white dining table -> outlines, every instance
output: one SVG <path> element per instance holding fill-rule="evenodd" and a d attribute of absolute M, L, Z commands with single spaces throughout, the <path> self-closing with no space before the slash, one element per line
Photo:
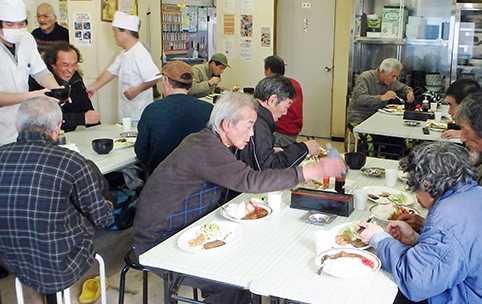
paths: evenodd
<path fill-rule="evenodd" d="M 107 154 L 99 154 L 94 151 L 92 147 L 92 140 L 98 138 L 111 138 L 113 139 L 121 137 L 120 133 L 124 132 L 122 126 L 110 124 L 102 124 L 93 127 L 76 129 L 76 131 L 65 133 L 65 136 L 68 144 L 74 144 L 82 156 L 93 161 L 99 168 L 102 174 L 105 174 L 116 171 L 131 165 L 137 162 L 137 158 L 133 146 L 123 147 L 119 149 L 114 149 Z M 132 131 L 136 131 L 134 128 Z"/>
<path fill-rule="evenodd" d="M 381 112 L 377 112 L 358 125 L 353 129 L 355 137 L 359 134 L 363 133 L 408 139 L 413 139 L 433 141 L 447 141 L 441 137 L 442 132 L 430 130 L 430 134 L 424 134 L 422 128 L 426 126 L 427 122 L 421 120 L 419 125 L 415 126 L 409 126 L 404 123 L 403 115 L 383 113 Z M 451 142 L 461 143 L 459 139 L 450 139 Z M 355 141 L 355 152 L 357 149 L 357 141 Z"/>
<path fill-rule="evenodd" d="M 309 211 L 290 208 L 291 190 L 283 191 L 282 208 L 266 218 L 254 221 L 242 221 L 243 235 L 237 242 L 221 247 L 215 250 L 195 253 L 182 250 L 178 245 L 178 238 L 188 230 L 208 221 L 228 221 L 221 214 L 219 208 L 163 242 L 154 247 L 140 256 L 140 263 L 147 266 L 236 286 L 249 290 L 255 295 L 253 299 L 256 304 L 261 296 L 270 296 L 274 299 L 282 298 L 310 303 L 391 303 L 398 291 L 390 273 L 382 269 L 375 274 L 359 280 L 341 279 L 326 274 L 318 275 L 315 263 L 316 252 L 314 238 L 315 230 L 328 230 L 343 223 L 367 219 L 369 215 L 368 209 L 374 204 L 368 201 L 366 210 L 354 210 L 349 217 L 338 216 L 332 223 L 326 226 L 317 226 L 301 219 Z M 349 170 L 346 185 L 350 184 L 351 191 L 366 186 L 384 186 L 385 178 L 364 176 L 359 170 Z M 391 160 L 368 158 L 365 167 L 398 168 L 398 162 Z M 232 200 L 233 202 L 250 200 L 253 195 L 245 193 Z M 405 182 L 397 181 L 396 188 L 403 189 Z M 425 216 L 428 212 L 419 206 L 414 206 Z M 170 298 L 165 296 L 165 303 L 169 303 Z"/>

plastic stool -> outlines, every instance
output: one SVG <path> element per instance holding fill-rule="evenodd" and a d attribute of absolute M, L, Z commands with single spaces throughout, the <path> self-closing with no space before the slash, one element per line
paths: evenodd
<path fill-rule="evenodd" d="M 99 263 L 99 268 L 101 288 L 101 304 L 107 304 L 106 295 L 106 291 L 105 268 L 105 264 L 103 259 L 98 253 L 95 256 Z M 56 293 L 57 304 L 71 304 L 70 291 L 70 287 Z M 25 304 L 24 300 L 22 284 L 17 277 L 15 280 L 15 286 L 17 298 L 17 304 Z M 63 301 L 62 298 L 62 293 L 63 295 Z"/>
<path fill-rule="evenodd" d="M 125 282 L 125 278 L 127 271 L 131 268 L 141 271 L 143 271 L 143 304 L 148 304 L 148 276 L 149 268 L 146 267 L 140 264 L 133 248 L 124 256 L 125 265 L 126 264 L 121 273 L 120 279 L 119 294 L 119 304 L 123 304 L 124 302 Z"/>

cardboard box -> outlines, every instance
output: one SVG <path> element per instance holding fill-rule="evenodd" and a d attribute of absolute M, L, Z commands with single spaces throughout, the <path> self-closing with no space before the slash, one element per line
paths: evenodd
<path fill-rule="evenodd" d="M 408 12 L 406 8 L 401 9 L 397 6 L 398 7 L 384 7 L 382 14 L 382 18 L 381 37 L 384 38 L 400 38 L 398 39 L 404 38 L 405 32 L 405 28 L 408 18 Z"/>
<path fill-rule="evenodd" d="M 302 188 L 293 189 L 291 196 L 291 203 L 290 207 L 293 208 L 307 210 L 315 210 L 339 215 L 348 217 L 354 211 L 354 200 L 353 195 L 342 194 L 326 191 Z"/>

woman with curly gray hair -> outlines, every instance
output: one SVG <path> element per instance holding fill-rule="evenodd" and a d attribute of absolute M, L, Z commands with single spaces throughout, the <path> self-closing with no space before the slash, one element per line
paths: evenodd
<path fill-rule="evenodd" d="M 479 223 L 482 217 L 482 188 L 476 184 L 477 171 L 470 161 L 468 151 L 461 146 L 448 142 L 438 142 L 417 146 L 410 155 L 400 161 L 401 168 L 408 173 L 408 183 L 410 190 L 414 191 L 420 206 L 430 209 L 424 225 L 419 234 L 403 221 L 389 222 L 385 233 L 376 223 L 361 222 L 359 225 L 367 228 L 360 234 L 362 240 L 375 248 L 384 268 L 391 272 L 399 290 L 394 303 L 441 303 L 480 303 L 482 299 L 482 267 L 480 263 L 482 256 L 482 236 Z"/>

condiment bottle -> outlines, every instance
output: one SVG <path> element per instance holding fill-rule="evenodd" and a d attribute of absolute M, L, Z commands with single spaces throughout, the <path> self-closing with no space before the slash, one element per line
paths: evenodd
<path fill-rule="evenodd" d="M 323 177 L 323 190 L 328 189 L 329 187 L 330 179 L 329 175 L 328 177 Z"/>
<path fill-rule="evenodd" d="M 239 85 L 237 84 L 233 87 L 233 91 L 236 92 L 240 90 Z"/>
<path fill-rule="evenodd" d="M 427 112 L 428 112 L 428 111 L 430 107 L 429 102 L 427 98 L 427 97 L 426 95 L 422 103 L 422 111 Z"/>

